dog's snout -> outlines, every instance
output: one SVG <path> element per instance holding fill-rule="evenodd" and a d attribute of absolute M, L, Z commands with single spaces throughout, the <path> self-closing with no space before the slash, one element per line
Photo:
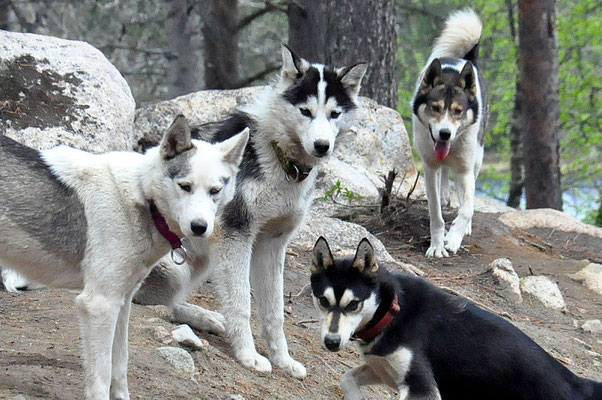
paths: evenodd
<path fill-rule="evenodd" d="M 338 335 L 327 335 L 324 339 L 324 343 L 327 349 L 331 351 L 338 351 L 340 346 L 341 340 L 340 336 Z"/>
<path fill-rule="evenodd" d="M 324 140 L 320 139 L 322 140 L 316 140 L 314 143 L 314 147 L 318 156 L 324 156 L 328 151 L 330 147 L 330 144 L 328 140 Z"/>
<path fill-rule="evenodd" d="M 206 221 L 202 219 L 196 219 L 191 222 L 191 229 L 194 234 L 198 236 L 202 236 L 207 230 L 208 225 Z"/>
<path fill-rule="evenodd" d="M 444 141 L 448 141 L 451 136 L 451 131 L 448 129 L 441 129 L 439 132 L 440 139 Z"/>

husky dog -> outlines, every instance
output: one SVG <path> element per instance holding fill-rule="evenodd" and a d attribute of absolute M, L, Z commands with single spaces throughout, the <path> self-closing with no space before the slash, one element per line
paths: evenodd
<path fill-rule="evenodd" d="M 386 385 L 399 392 L 399 399 L 494 400 L 520 399 L 529 400 L 593 400 L 602 398 L 602 384 L 576 376 L 512 324 L 464 299 L 449 294 L 420 278 L 402 274 L 393 274 L 378 265 L 372 246 L 365 238 L 359 244 L 354 258 L 334 259 L 325 238 L 320 237 L 314 246 L 311 279 L 313 300 L 321 321 L 321 337 L 325 347 L 331 351 L 337 351 L 351 340 L 357 340 L 364 364 L 345 373 L 342 378 L 341 387 L 346 399 L 363 399 L 360 387 L 367 385 Z"/>
<path fill-rule="evenodd" d="M 464 235 L 471 235 L 471 222 L 474 210 L 475 182 L 482 163 L 485 132 L 488 113 L 484 81 L 476 65 L 482 25 L 476 14 L 471 10 L 455 12 L 448 19 L 441 35 L 437 40 L 426 67 L 422 72 L 412 105 L 413 139 L 423 161 L 430 222 L 431 243 L 426 253 L 427 257 L 447 257 L 449 252 L 456 253 L 460 246 Z M 445 224 L 442 216 L 441 202 L 449 203 L 449 189 L 448 174 L 450 169 L 454 171 L 460 203 L 458 214 L 445 237 Z"/>
<path fill-rule="evenodd" d="M 286 246 L 301 223 L 311 203 L 319 163 L 333 152 L 339 130 L 348 129 L 353 111 L 357 108 L 357 98 L 366 65 L 362 63 L 337 69 L 319 64 L 313 64 L 299 57 L 286 46 L 282 46 L 283 63 L 281 73 L 277 82 L 266 90 L 254 106 L 244 112 L 239 112 L 226 121 L 203 126 L 198 130 L 199 135 L 220 142 L 244 127 L 250 127 L 251 135 L 238 173 L 236 191 L 233 200 L 226 206 L 222 217 L 221 238 L 208 246 L 213 276 L 222 306 L 226 333 L 231 342 L 235 357 L 246 367 L 265 372 L 271 371 L 272 365 L 283 369 L 296 378 L 306 377 L 306 368 L 290 356 L 284 333 L 283 272 Z M 255 347 L 250 324 L 251 307 L 250 294 L 252 286 L 263 335 L 266 341 L 269 360 L 258 353 Z M 182 285 L 148 279 L 142 287 L 146 303 L 153 302 L 153 295 L 162 301 L 175 294 L 146 290 L 145 286 L 168 289 Z M 191 322 L 207 313 L 197 307 L 185 304 L 177 310 L 180 321 Z M 161 278 L 188 277 L 188 268 L 194 271 L 205 269 L 192 261 L 184 274 L 165 272 L 165 268 L 175 268 L 166 261 L 161 273 L 154 273 L 151 277 Z"/>
<path fill-rule="evenodd" d="M 128 321 L 132 296 L 153 265 L 172 248 L 180 252 L 180 236 L 208 236 L 212 234 L 216 212 L 232 198 L 238 166 L 248 139 L 248 131 L 216 145 L 192 139 L 186 119 L 179 116 L 163 137 L 160 146 L 150 149 L 143 155 L 132 152 L 114 152 L 96 155 L 63 146 L 43 151 L 31 149 L 5 136 L 0 137 L 0 263 L 23 274 L 26 278 L 49 286 L 82 290 L 75 300 L 82 336 L 85 373 L 85 398 L 94 400 L 129 399 L 127 380 L 127 352 Z"/>

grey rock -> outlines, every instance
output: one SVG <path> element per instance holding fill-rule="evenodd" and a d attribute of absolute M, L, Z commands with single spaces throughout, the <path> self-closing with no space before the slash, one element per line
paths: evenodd
<path fill-rule="evenodd" d="M 61 144 L 94 152 L 131 149 L 135 103 L 126 82 L 117 70 L 100 51 L 86 43 L 39 35 L 0 31 L 0 86 L 2 90 L 3 111 L 0 115 L 0 131 L 20 142 L 38 149 L 46 149 Z"/>
<path fill-rule="evenodd" d="M 205 343 L 193 332 L 189 325 L 183 324 L 177 327 L 176 329 L 171 332 L 171 336 L 181 345 L 197 350 L 203 349 L 205 347 Z"/>
<path fill-rule="evenodd" d="M 535 227 L 538 228 L 547 228 L 567 232 L 584 233 L 595 237 L 602 238 L 602 228 L 586 224 L 560 211 L 551 209 L 541 208 L 543 209 L 537 209 L 514 211 L 505 213 L 500 216 L 499 220 L 506 225 L 512 228 L 527 229 Z"/>
<path fill-rule="evenodd" d="M 588 320 L 583 323 L 581 327 L 585 332 L 597 334 L 602 334 L 602 323 L 599 319 L 595 319 L 593 320 Z"/>
<path fill-rule="evenodd" d="M 155 326 L 150 328 L 153 339 L 160 343 L 165 345 L 170 344 L 174 341 L 173 340 L 172 336 L 166 328 L 162 326 Z"/>
<path fill-rule="evenodd" d="M 589 263 L 588 265 L 576 273 L 572 275 L 570 275 L 572 279 L 582 283 L 588 288 L 593 291 L 601 295 L 602 295 L 602 264 L 593 263 Z"/>
<path fill-rule="evenodd" d="M 196 368 L 192 356 L 185 350 L 180 348 L 168 346 L 169 347 L 161 347 L 157 349 L 160 356 L 177 372 L 190 377 L 195 374 Z"/>
<path fill-rule="evenodd" d="M 495 286 L 497 286 L 499 290 L 504 297 L 507 297 L 516 302 L 522 302 L 522 297 L 520 287 L 520 280 L 512 265 L 511 260 L 504 258 L 498 258 L 491 263 L 489 271 L 493 278 Z"/>
<path fill-rule="evenodd" d="M 562 295 L 556 283 L 547 277 L 543 276 L 529 276 L 520 279 L 520 283 L 521 291 L 526 294 L 529 295 L 540 303 L 545 307 L 559 310 L 564 309 L 566 305 Z"/>

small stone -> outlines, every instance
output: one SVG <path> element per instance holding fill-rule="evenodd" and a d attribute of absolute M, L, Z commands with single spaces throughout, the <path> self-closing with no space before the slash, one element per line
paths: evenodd
<path fill-rule="evenodd" d="M 192 376 L 196 372 L 196 368 L 192 356 L 185 350 L 180 348 L 168 346 L 169 347 L 161 347 L 157 349 L 158 352 L 164 360 L 174 368 L 178 372 L 188 376 Z"/>
<path fill-rule="evenodd" d="M 496 284 L 500 286 L 503 292 L 506 292 L 515 302 L 522 302 L 522 297 L 520 289 L 520 280 L 512 265 L 511 261 L 506 258 L 498 258 L 489 265 Z"/>
<path fill-rule="evenodd" d="M 232 400 L 245 400 L 247 399 L 242 396 L 238 394 L 234 394 L 236 395 L 231 395 L 229 399 Z"/>
<path fill-rule="evenodd" d="M 177 327 L 171 334 L 174 339 L 181 345 L 189 347 L 196 350 L 204 349 L 204 344 L 202 340 L 197 336 L 187 324 L 182 324 Z"/>
<path fill-rule="evenodd" d="M 588 320 L 583 323 L 581 327 L 585 332 L 597 334 L 602 334 L 602 323 L 599 319 L 595 319 L 593 320 Z"/>
<path fill-rule="evenodd" d="M 154 340 L 158 341 L 160 343 L 165 344 L 169 344 L 173 342 L 172 336 L 167 329 L 162 326 L 156 326 L 152 328 L 151 329 L 151 334 Z"/>
<path fill-rule="evenodd" d="M 588 288 L 593 291 L 601 295 L 602 295 L 602 264 L 591 263 L 578 272 L 569 276 L 574 280 L 582 283 Z"/>
<path fill-rule="evenodd" d="M 27 399 L 24 395 L 18 394 L 20 395 L 13 396 L 11 400 L 27 400 Z"/>
<path fill-rule="evenodd" d="M 563 297 L 556 283 L 547 277 L 543 276 L 529 276 L 520 279 L 520 285 L 522 292 L 530 295 L 537 300 L 543 305 L 548 308 L 556 309 L 560 310 L 566 307 Z"/>

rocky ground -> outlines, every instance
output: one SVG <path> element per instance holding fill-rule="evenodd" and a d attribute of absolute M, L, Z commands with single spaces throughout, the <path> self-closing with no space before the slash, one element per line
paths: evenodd
<path fill-rule="evenodd" d="M 468 297 L 508 319 L 522 329 L 561 362 L 578 374 L 598 380 L 602 380 L 602 333 L 588 332 L 581 328 L 585 321 L 602 318 L 602 297 L 569 277 L 587 264 L 584 260 L 601 262 L 602 239 L 588 235 L 541 229 L 512 229 L 499 222 L 497 214 L 479 213 L 475 215 L 473 233 L 458 255 L 442 260 L 426 260 L 423 255 L 428 243 L 428 221 L 424 203 L 419 201 L 407 208 L 402 205 L 385 221 L 355 208 L 344 217 L 363 224 L 383 242 L 395 259 L 411 263 L 423 270 L 427 279 L 454 292 Z M 330 354 L 320 346 L 318 329 L 309 291 L 309 250 L 293 245 L 288 255 L 286 271 L 287 315 L 285 326 L 292 354 L 307 366 L 310 375 L 303 381 L 298 381 L 277 370 L 270 375 L 263 375 L 242 368 L 234 361 L 224 338 L 200 332 L 199 336 L 207 341 L 202 350 L 188 351 L 195 363 L 193 372 L 176 371 L 159 353 L 158 347 L 179 345 L 161 342 L 159 333 L 174 330 L 176 326 L 167 321 L 165 308 L 134 305 L 131 320 L 129 383 L 133 399 L 327 399 L 343 397 L 338 389 L 339 375 L 360 362 L 353 348 Z M 0 291 L 0 398 L 79 400 L 82 396 L 82 370 L 80 360 L 80 343 L 73 303 L 74 293 L 54 290 L 41 290 L 19 294 Z M 510 259 L 519 276 L 544 275 L 558 284 L 567 306 L 561 310 L 545 308 L 533 298 L 525 295 L 522 303 L 516 304 L 493 284 L 488 270 L 490 262 L 501 256 Z M 216 308 L 210 284 L 193 298 L 194 302 L 210 308 Z M 365 391 L 369 399 L 387 398 L 381 389 L 369 389 Z M 258 339 L 259 350 L 264 353 L 264 343 Z"/>

